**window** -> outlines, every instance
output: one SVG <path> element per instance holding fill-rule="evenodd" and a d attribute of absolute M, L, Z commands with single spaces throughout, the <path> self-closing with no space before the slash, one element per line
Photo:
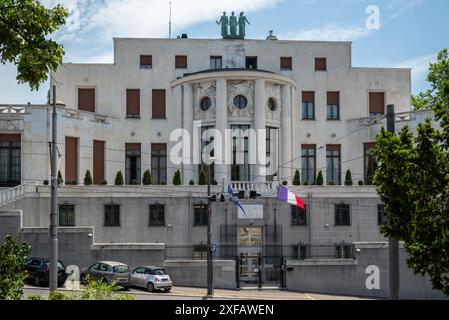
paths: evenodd
<path fill-rule="evenodd" d="M 140 118 L 140 89 L 127 89 L 126 92 L 126 117 L 129 118 Z"/>
<path fill-rule="evenodd" d="M 306 210 L 296 206 L 291 206 L 291 225 L 294 226 L 305 226 L 307 225 Z"/>
<path fill-rule="evenodd" d="M 167 148 L 166 144 L 151 144 L 151 164 L 152 182 L 154 185 L 165 184 L 167 183 Z"/>
<path fill-rule="evenodd" d="M 253 56 L 250 56 L 246 57 L 246 69 L 257 69 L 257 57 Z"/>
<path fill-rule="evenodd" d="M 327 120 L 339 120 L 340 116 L 340 112 L 339 107 L 340 103 L 339 102 L 339 92 L 327 92 Z"/>
<path fill-rule="evenodd" d="M 150 55 L 140 55 L 140 68 L 143 69 L 151 69 L 152 67 L 152 56 Z"/>
<path fill-rule="evenodd" d="M 332 182 L 337 185 L 341 184 L 341 145 L 327 145 L 326 155 L 327 177 L 327 184 L 332 184 Z"/>
<path fill-rule="evenodd" d="M 208 171 L 207 165 L 203 160 L 203 152 L 205 152 L 205 156 L 206 160 L 208 158 L 207 151 L 209 151 L 209 149 L 205 149 L 214 141 L 213 132 L 214 127 L 212 126 L 203 126 L 205 127 L 201 127 L 200 144 L 201 148 L 200 151 L 201 163 L 199 166 L 199 171 L 203 170 L 206 175 L 206 179 L 207 177 L 207 169 Z M 209 165 L 211 180 L 212 181 L 214 181 L 214 163 L 213 163 Z M 214 151 L 213 148 L 210 152 L 210 157 L 214 157 Z"/>
<path fill-rule="evenodd" d="M 349 226 L 351 225 L 350 218 L 350 205 L 346 204 L 338 204 L 336 205 L 335 206 L 335 225 L 338 226 Z"/>
<path fill-rule="evenodd" d="M 388 220 L 387 219 L 388 215 L 385 211 L 385 206 L 382 204 L 381 204 L 377 206 L 378 221 L 378 225 L 380 225 L 387 224 Z"/>
<path fill-rule="evenodd" d="M 201 99 L 200 106 L 200 107 L 202 111 L 206 111 L 210 109 L 211 105 L 211 99 L 208 97 L 204 97 Z"/>
<path fill-rule="evenodd" d="M 13 186 L 21 184 L 21 134 L 0 134 L 0 186 Z"/>
<path fill-rule="evenodd" d="M 162 119 L 166 118 L 166 93 L 165 89 L 159 90 L 154 89 L 153 91 L 152 89 L 152 118 L 159 119 L 163 118 Z"/>
<path fill-rule="evenodd" d="M 298 260 L 303 260 L 307 259 L 307 246 L 305 245 L 293 245 L 292 248 L 292 258 Z"/>
<path fill-rule="evenodd" d="M 236 126 L 231 126 L 233 143 L 232 146 L 233 147 L 231 171 L 231 177 L 232 181 L 250 181 L 249 149 L 249 138 L 248 136 L 249 126 L 245 125 L 234 125 Z"/>
<path fill-rule="evenodd" d="M 278 143 L 279 129 L 272 127 L 266 127 L 266 146 L 267 172 L 266 181 L 274 181 L 274 177 L 276 176 L 278 169 L 278 162 L 279 156 Z"/>
<path fill-rule="evenodd" d="M 327 69 L 327 59 L 325 58 L 315 58 L 315 71 L 326 71 Z"/>
<path fill-rule="evenodd" d="M 292 70 L 292 57 L 281 57 L 280 60 L 280 64 L 281 70 Z"/>
<path fill-rule="evenodd" d="M 164 226 L 165 224 L 165 206 L 162 204 L 151 204 L 149 207 L 149 226 Z"/>
<path fill-rule="evenodd" d="M 301 175 L 303 179 L 304 183 L 306 180 L 310 184 L 315 183 L 316 175 L 316 145 L 302 145 L 301 150 L 301 164 L 302 162 L 301 169 Z"/>
<path fill-rule="evenodd" d="M 79 88 L 78 91 L 78 109 L 84 111 L 95 112 L 95 89 L 89 88 Z"/>
<path fill-rule="evenodd" d="M 187 69 L 187 56 L 185 55 L 178 55 L 176 56 L 175 57 L 175 68 L 178 69 Z"/>
<path fill-rule="evenodd" d="M 78 177 L 78 138 L 70 137 L 65 137 L 65 178 L 66 184 L 76 184 Z"/>
<path fill-rule="evenodd" d="M 222 57 L 220 56 L 211 56 L 210 59 L 210 69 L 222 69 Z"/>
<path fill-rule="evenodd" d="M 385 113 L 385 94 L 382 92 L 372 92 L 370 93 L 369 94 L 369 116 L 371 117 L 375 116 L 382 115 Z"/>
<path fill-rule="evenodd" d="M 275 99 L 273 98 L 269 98 L 268 100 L 268 104 L 269 110 L 273 112 L 277 110 L 277 104 Z"/>
<path fill-rule="evenodd" d="M 64 204 L 59 206 L 59 226 L 64 226 L 62 227 L 71 226 L 75 226 L 75 205 L 70 205 Z"/>
<path fill-rule="evenodd" d="M 302 119 L 305 120 L 314 120 L 315 118 L 315 106 L 314 104 L 315 92 L 311 91 L 312 92 L 302 92 Z"/>
<path fill-rule="evenodd" d="M 103 141 L 98 141 L 94 140 L 93 143 L 93 183 L 96 184 L 102 184 L 104 180 L 105 176 L 105 142 Z"/>
<path fill-rule="evenodd" d="M 120 226 L 120 205 L 114 204 L 108 204 L 104 206 L 104 211 L 105 217 L 104 222 L 104 226 L 109 227 L 116 227 Z"/>
<path fill-rule="evenodd" d="M 354 257 L 353 252 L 353 246 L 349 244 L 337 244 L 336 247 L 336 258 L 339 259 L 351 259 Z"/>
<path fill-rule="evenodd" d="M 238 95 L 233 99 L 233 103 L 235 107 L 239 109 L 243 109 L 246 108 L 247 104 L 247 99 L 242 95 Z"/>
<path fill-rule="evenodd" d="M 208 209 L 207 205 L 201 204 L 197 204 L 199 205 L 194 205 L 194 225 L 197 226 L 205 226 L 207 225 L 208 217 Z"/>
<path fill-rule="evenodd" d="M 377 168 L 377 163 L 375 155 L 374 157 L 372 150 L 378 145 L 375 143 L 365 143 L 364 146 L 364 181 L 365 185 L 372 185 L 373 183 L 373 179 L 375 172 Z"/>
<path fill-rule="evenodd" d="M 141 184 L 141 143 L 125 143 L 125 154 L 126 184 L 130 185 L 131 184 Z"/>

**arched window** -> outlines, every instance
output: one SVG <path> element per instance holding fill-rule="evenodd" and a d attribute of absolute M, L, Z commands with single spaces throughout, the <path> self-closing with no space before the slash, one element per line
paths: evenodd
<path fill-rule="evenodd" d="M 275 99 L 273 98 L 269 98 L 268 101 L 268 106 L 271 112 L 272 110 L 272 112 L 276 111 L 277 107 L 277 104 Z"/>
<path fill-rule="evenodd" d="M 201 110 L 206 111 L 211 107 L 211 99 L 208 97 L 203 97 L 201 101 L 200 106 Z"/>

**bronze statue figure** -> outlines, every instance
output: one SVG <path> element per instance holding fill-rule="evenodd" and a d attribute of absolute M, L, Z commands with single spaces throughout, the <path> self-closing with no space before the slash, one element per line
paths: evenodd
<path fill-rule="evenodd" d="M 239 36 L 243 38 L 245 37 L 245 31 L 246 23 L 250 24 L 250 23 L 247 19 L 245 15 L 244 17 L 244 12 L 241 12 L 239 18 L 238 22 L 239 30 Z"/>
<path fill-rule="evenodd" d="M 232 16 L 231 14 L 229 21 L 230 25 L 230 36 L 234 37 L 237 36 L 237 18 L 234 14 L 234 12 L 232 12 Z"/>
<path fill-rule="evenodd" d="M 223 11 L 223 17 L 222 15 L 220 21 L 216 21 L 216 22 L 219 26 L 221 23 L 221 31 L 222 37 L 227 37 L 228 35 L 228 25 L 229 21 L 227 16 L 225 11 L 224 13 Z"/>

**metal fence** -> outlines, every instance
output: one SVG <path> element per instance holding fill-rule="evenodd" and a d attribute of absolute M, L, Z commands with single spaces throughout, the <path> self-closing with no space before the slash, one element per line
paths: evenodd
<path fill-rule="evenodd" d="M 232 244 L 220 244 L 216 245 L 216 249 L 213 255 L 213 259 L 235 259 L 242 256 L 249 257 L 255 257 L 260 256 L 264 258 L 271 258 L 275 259 L 280 258 L 296 260 L 319 259 L 355 259 L 355 250 L 352 244 L 344 244 L 338 244 L 315 245 L 305 244 L 294 244 L 286 245 L 272 244 L 256 246 L 243 246 Z M 198 245 L 167 245 L 165 249 L 165 260 L 207 260 L 207 247 L 204 243 Z"/>

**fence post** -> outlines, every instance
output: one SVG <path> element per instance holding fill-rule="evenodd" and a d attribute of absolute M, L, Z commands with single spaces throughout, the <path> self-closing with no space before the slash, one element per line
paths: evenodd
<path fill-rule="evenodd" d="M 236 261 L 236 265 L 235 269 L 236 275 L 236 288 L 239 289 L 240 289 L 240 257 L 237 255 L 235 259 Z"/>
<path fill-rule="evenodd" d="M 285 266 L 284 262 L 284 258 L 282 255 L 280 258 L 280 287 L 283 288 L 285 287 L 284 280 L 284 266 Z"/>
<path fill-rule="evenodd" d="M 258 259 L 258 288 L 261 289 L 262 287 L 262 257 L 260 253 L 259 252 Z"/>

